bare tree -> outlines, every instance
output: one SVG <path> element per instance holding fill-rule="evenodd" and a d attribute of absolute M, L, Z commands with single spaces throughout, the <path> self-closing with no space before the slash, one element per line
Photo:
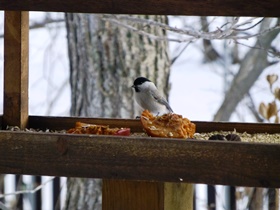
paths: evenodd
<path fill-rule="evenodd" d="M 254 47 L 249 50 L 240 64 L 240 67 L 238 72 L 234 77 L 222 103 L 216 114 L 215 113 L 214 121 L 228 121 L 231 115 L 235 109 L 238 104 L 248 92 L 252 86 L 264 69 L 273 64 L 268 61 L 268 52 L 271 46 L 271 44 L 278 34 L 279 34 L 280 30 L 278 29 L 259 37 Z M 271 23 L 271 19 L 265 19 L 261 24 L 260 31 L 268 27 Z M 279 25 L 279 18 L 277 23 Z"/>

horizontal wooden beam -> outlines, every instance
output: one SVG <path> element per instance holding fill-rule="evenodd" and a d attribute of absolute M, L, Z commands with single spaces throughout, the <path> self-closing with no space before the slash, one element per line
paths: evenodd
<path fill-rule="evenodd" d="M 136 119 L 123 119 L 101 118 L 94 118 L 72 117 L 55 117 L 33 116 L 29 116 L 29 124 L 30 128 L 43 129 L 43 130 L 47 128 L 53 130 L 62 130 L 72 128 L 76 125 L 74 124 L 79 121 L 87 123 L 99 124 L 104 125 L 108 125 L 112 127 L 130 127 L 132 132 L 143 132 L 143 129 L 141 125 L 140 120 Z M 232 131 L 236 130 L 236 131 L 241 133 L 245 132 L 250 133 L 279 133 L 280 129 L 280 124 L 260 123 L 249 123 L 227 122 L 213 122 L 193 121 L 196 125 L 196 131 L 200 133 L 206 132 L 221 131 Z"/>
<path fill-rule="evenodd" d="M 14 0 L 1 0 L 0 5 L 0 10 L 14 10 L 37 11 L 73 12 L 94 13 L 130 14 L 147 14 L 170 15 L 185 15 L 208 16 L 257 16 L 266 17 L 270 16 L 279 17 L 280 0 L 269 0 L 265 1 L 261 0 L 214 0 L 210 1 L 192 0 L 140 0 L 86 0 L 82 1 L 74 0 Z"/>
<path fill-rule="evenodd" d="M 279 188 L 280 184 L 279 173 L 280 175 L 280 145 L 274 144 L 259 144 L 236 142 L 225 142 L 194 140 L 162 139 L 157 138 L 104 136 L 64 134 L 13 132 L 0 131 L 0 173 L 40 175 L 113 179 L 140 180 L 172 182 L 185 182 L 230 185 L 241 186 L 272 187 Z"/>
<path fill-rule="evenodd" d="M 126 127 L 131 129 L 134 132 L 143 132 L 143 130 L 141 126 L 140 120 L 132 119 L 123 119 L 101 118 L 97 118 L 75 117 L 55 117 L 35 116 L 29 116 L 29 127 L 32 128 L 46 130 L 44 129 L 57 130 L 66 130 L 75 127 L 75 123 L 77 122 L 81 122 L 95 124 L 104 125 L 108 125 L 111 127 L 117 127 L 122 128 Z"/>

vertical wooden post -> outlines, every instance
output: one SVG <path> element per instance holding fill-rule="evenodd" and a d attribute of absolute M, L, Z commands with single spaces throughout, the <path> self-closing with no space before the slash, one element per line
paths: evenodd
<path fill-rule="evenodd" d="M 3 122 L 4 128 L 8 125 L 19 126 L 21 129 L 26 127 L 28 123 L 28 66 L 29 38 L 29 13 L 20 11 L 5 11 L 4 40 L 4 105 Z"/>
<path fill-rule="evenodd" d="M 28 63 L 29 55 L 28 57 L 29 47 L 29 12 L 11 11 L 5 11 L 4 34 L 4 97 L 3 120 L 2 129 L 5 129 L 7 125 L 18 126 L 22 129 L 27 127 L 28 121 Z M 15 190 L 20 190 L 22 185 L 22 181 L 20 175 L 16 175 L 16 183 L 18 187 L 20 187 Z M 21 194 L 17 199 L 18 201 L 17 208 L 22 209 L 23 207 L 23 198 Z"/>
<path fill-rule="evenodd" d="M 164 210 L 193 210 L 193 184 L 185 183 L 171 183 L 167 182 L 163 184 L 165 188 L 164 195 Z"/>
<path fill-rule="evenodd" d="M 164 187 L 163 183 L 153 182 L 144 182 L 120 180 L 103 180 L 102 193 L 102 209 L 105 210 L 144 210 L 142 209 L 149 210 L 163 210 L 163 202 L 164 200 L 163 195 L 164 191 Z"/>
<path fill-rule="evenodd" d="M 193 210 L 193 185 L 185 183 L 172 183 L 154 182 L 136 181 L 114 180 L 103 180 L 102 203 L 102 209 L 105 210 L 147 210 Z"/>

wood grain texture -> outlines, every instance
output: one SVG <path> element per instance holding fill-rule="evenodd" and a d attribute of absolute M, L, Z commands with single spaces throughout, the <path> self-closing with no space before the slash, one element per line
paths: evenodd
<path fill-rule="evenodd" d="M 249 0 L 245 1 L 241 0 L 214 0 L 210 1 L 194 0 L 163 0 L 159 1 L 153 0 L 144 0 L 140 1 L 134 0 L 86 0 L 82 1 L 74 0 L 40 0 L 42 1 L 34 0 L 1 0 L 0 5 L 0 10 L 8 10 L 41 11 L 73 12 L 96 13 L 130 14 L 147 14 L 170 15 L 187 15 L 210 16 L 272 16 L 276 17 L 279 16 L 280 0 L 270 0 L 266 1 L 260 0 Z"/>
<path fill-rule="evenodd" d="M 4 42 L 4 108 L 3 121 L 4 125 L 16 125 L 22 128 L 26 127 L 28 122 L 28 65 L 29 33 L 29 16 L 28 12 L 21 12 L 5 11 Z"/>
<path fill-rule="evenodd" d="M 164 210 L 164 183 L 162 182 L 133 181 L 121 180 L 103 180 L 102 195 L 102 209 L 105 210 L 144 210 L 142 209 L 149 210 Z"/>
<path fill-rule="evenodd" d="M 89 177 L 109 179 L 146 180 L 152 181 L 218 184 L 237 186 L 274 187 L 280 187 L 280 181 L 279 177 L 280 171 L 280 145 L 274 144 L 257 144 L 237 142 L 222 142 L 195 140 L 186 140 L 131 137 L 96 136 L 37 133 L 9 132 L 2 131 L 0 134 L 0 173 L 60 176 L 77 177 Z"/>
<path fill-rule="evenodd" d="M 101 118 L 97 118 L 75 117 L 55 117 L 33 116 L 29 116 L 29 127 L 32 128 L 57 130 L 65 130 L 75 127 L 75 123 L 78 122 L 82 122 L 86 123 L 104 125 L 108 125 L 111 127 L 115 127 L 124 128 L 126 127 L 131 129 L 131 131 L 136 132 L 143 132 L 142 126 L 141 125 L 140 120 L 132 119 L 123 119 Z"/>
<path fill-rule="evenodd" d="M 164 185 L 164 210 L 175 210 L 173 209 L 180 210 L 193 210 L 193 184 L 185 183 L 175 183 L 165 182 Z"/>
<path fill-rule="evenodd" d="M 55 117 L 33 116 L 29 116 L 29 126 L 32 128 L 46 129 L 46 128 L 54 130 L 60 130 L 67 129 L 71 128 L 75 126 L 75 122 L 81 121 L 82 122 L 95 124 L 108 125 L 111 127 L 126 127 L 131 128 L 131 132 L 143 132 L 143 129 L 139 119 L 125 119 L 103 118 L 93 118 L 71 117 Z M 191 121 L 196 124 L 196 131 L 200 133 L 206 132 L 221 131 L 231 131 L 236 130 L 237 132 L 258 133 L 280 133 L 280 125 L 272 123 L 249 123 L 227 122 L 217 122 Z"/>
<path fill-rule="evenodd" d="M 102 210 L 124 210 L 122 209 L 130 210 L 175 210 L 193 210 L 193 185 L 186 183 L 155 182 L 142 181 L 112 180 L 107 180 L 103 180 L 102 203 Z"/>

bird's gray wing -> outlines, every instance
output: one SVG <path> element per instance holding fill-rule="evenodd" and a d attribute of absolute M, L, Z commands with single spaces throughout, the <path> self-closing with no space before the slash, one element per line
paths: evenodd
<path fill-rule="evenodd" d="M 155 100 L 159 102 L 161 104 L 165 105 L 167 109 L 171 112 L 173 112 L 172 108 L 170 106 L 164 97 L 161 96 L 156 94 L 152 91 L 151 92 L 152 97 L 153 96 Z"/>

